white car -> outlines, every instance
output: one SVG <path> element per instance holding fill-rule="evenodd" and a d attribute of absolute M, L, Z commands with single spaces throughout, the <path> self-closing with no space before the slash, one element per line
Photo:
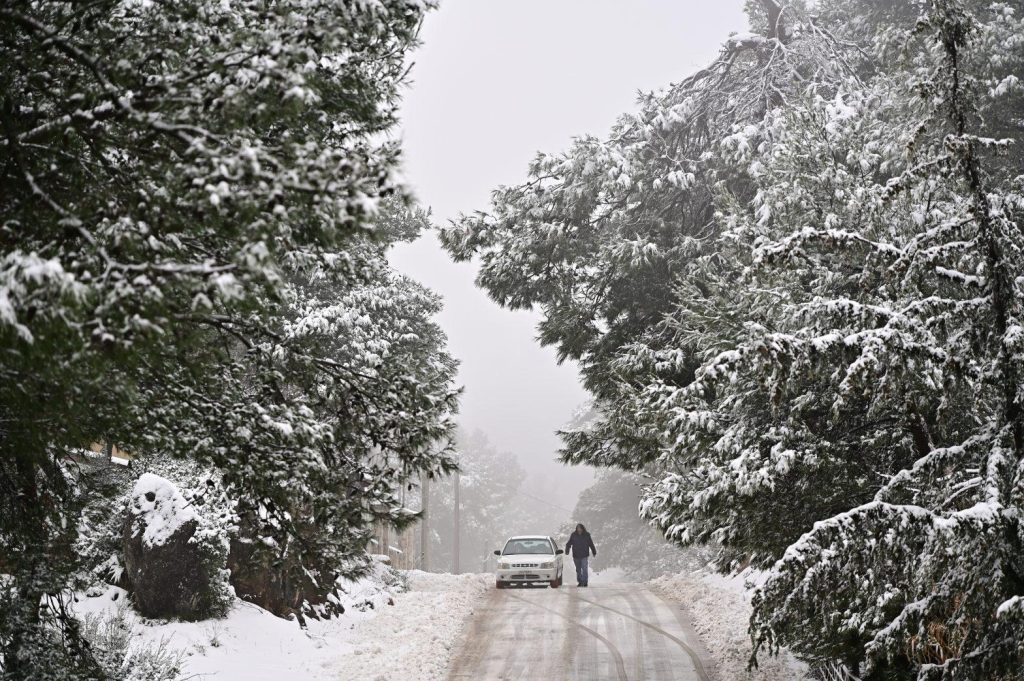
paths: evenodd
<path fill-rule="evenodd" d="M 496 572 L 496 587 L 500 589 L 515 585 L 527 585 L 537 583 L 546 583 L 552 588 L 561 587 L 563 572 L 563 550 L 558 548 L 554 540 L 549 536 L 530 535 L 510 537 L 507 541 L 503 549 L 493 551 L 498 558 Z"/>

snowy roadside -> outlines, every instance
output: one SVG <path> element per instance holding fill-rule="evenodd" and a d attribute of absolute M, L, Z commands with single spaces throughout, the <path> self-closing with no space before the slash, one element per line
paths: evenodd
<path fill-rule="evenodd" d="M 395 596 L 395 607 L 385 609 L 375 618 L 356 625 L 350 653 L 336 659 L 331 666 L 333 679 L 369 681 L 440 681 L 445 678 L 452 650 L 463 629 L 493 583 L 493 574 L 437 574 L 411 571 L 406 573 L 410 590 Z"/>
<path fill-rule="evenodd" d="M 156 652 L 181 659 L 179 678 L 225 681 L 347 681 L 355 679 L 371 681 L 401 680 L 436 681 L 444 678 L 450 650 L 490 582 L 490 575 L 436 575 L 414 571 L 405 573 L 409 590 L 397 592 L 383 587 L 377 575 L 348 584 L 345 614 L 328 620 L 310 621 L 305 631 L 294 621 L 284 620 L 251 603 L 236 600 L 225 618 L 193 622 L 154 621 L 139 617 L 127 605 L 127 593 L 116 587 L 98 588 L 80 596 L 74 608 L 80 618 L 100 618 L 108 629 L 121 629 L 130 639 L 130 650 Z"/>
<path fill-rule="evenodd" d="M 747 670 L 751 646 L 747 628 L 751 612 L 750 593 L 743 575 L 729 578 L 699 570 L 660 577 L 649 583 L 652 588 L 668 599 L 682 604 L 690 615 L 694 627 L 717 666 L 719 681 L 796 681 L 809 678 L 807 666 L 783 649 L 777 657 L 758 656 L 759 669 L 752 671 Z"/>

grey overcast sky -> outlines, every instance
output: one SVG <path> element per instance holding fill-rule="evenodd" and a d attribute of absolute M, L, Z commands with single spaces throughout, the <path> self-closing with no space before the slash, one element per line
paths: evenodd
<path fill-rule="evenodd" d="M 441 0 L 441 7 L 426 18 L 402 110 L 405 176 L 421 203 L 432 208 L 437 224 L 473 210 L 486 210 L 491 189 L 524 180 L 529 160 L 539 151 L 556 152 L 566 148 L 574 136 L 589 133 L 603 137 L 619 114 L 635 110 L 636 92 L 659 89 L 710 62 L 729 33 L 748 30 L 742 0 Z M 534 475 L 543 497 L 550 499 L 557 484 L 568 507 L 588 476 L 584 471 L 568 472 L 554 462 L 559 442 L 554 434 L 586 399 L 574 365 L 557 366 L 553 349 L 535 343 L 537 314 L 502 310 L 474 286 L 475 265 L 451 263 L 431 234 L 414 243 L 397 249 L 391 260 L 399 269 L 439 292 L 446 302 L 439 321 L 448 334 L 451 352 L 462 362 L 459 377 L 465 388 L 459 421 L 466 429 L 480 428 L 498 448 L 513 452 Z"/>

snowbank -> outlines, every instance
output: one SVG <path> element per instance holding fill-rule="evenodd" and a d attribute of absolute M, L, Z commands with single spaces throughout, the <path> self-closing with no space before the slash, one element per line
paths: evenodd
<path fill-rule="evenodd" d="M 132 649 L 139 650 L 163 646 L 169 651 L 182 654 L 182 678 L 208 678 L 227 681 L 276 681 L 280 679 L 329 679 L 322 673 L 322 667 L 337 651 L 328 644 L 329 636 L 314 637 L 310 632 L 304 632 L 295 622 L 279 618 L 257 606 L 237 599 L 225 618 L 193 622 L 168 622 L 143 619 L 132 610 L 122 613 L 133 630 Z M 114 616 L 117 606 L 129 597 L 118 587 L 108 587 L 104 590 L 95 589 L 77 603 L 75 609 L 77 616 Z"/>
<path fill-rule="evenodd" d="M 808 678 L 806 666 L 784 650 L 778 657 L 759 655 L 759 669 L 752 671 L 746 670 L 752 645 L 748 633 L 748 623 L 751 612 L 750 597 L 747 581 L 756 581 L 758 574 L 729 578 L 701 571 L 664 576 L 650 582 L 651 587 L 666 597 L 683 605 L 691 616 L 692 624 L 716 662 L 719 681 L 795 681 Z"/>
<path fill-rule="evenodd" d="M 335 679 L 369 681 L 442 681 L 445 677 L 452 651 L 464 626 L 493 584 L 493 574 L 450 575 L 411 571 L 407 573 L 409 591 L 395 596 L 395 607 L 386 609 L 376 617 L 356 625 L 353 638 L 349 641 L 352 651 L 336 660 L 331 667 Z"/>
<path fill-rule="evenodd" d="M 362 579 L 345 583 L 345 614 L 325 621 L 310 620 L 305 631 L 295 622 L 282 619 L 253 604 L 236 599 L 225 618 L 193 622 L 150 621 L 123 607 L 128 595 L 118 587 L 95 588 L 79 596 L 74 608 L 78 617 L 113 617 L 118 611 L 132 629 L 133 649 L 162 648 L 183 657 L 182 674 L 183 678 L 207 678 L 222 681 L 353 681 L 410 681 L 439 681 L 444 678 L 452 646 L 493 580 L 491 575 L 436 575 L 416 571 L 405 573 L 409 591 L 399 593 L 385 587 L 384 571 L 394 572 L 377 562 L 374 572 Z"/>

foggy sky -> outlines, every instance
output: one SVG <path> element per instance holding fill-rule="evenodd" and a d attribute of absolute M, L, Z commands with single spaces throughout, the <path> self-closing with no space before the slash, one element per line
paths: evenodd
<path fill-rule="evenodd" d="M 529 160 L 540 150 L 555 153 L 566 148 L 574 136 L 590 133 L 603 138 L 618 115 L 636 110 L 636 92 L 659 89 L 712 61 L 728 33 L 748 30 L 741 0 L 442 0 L 440 9 L 428 15 L 421 36 L 424 45 L 413 55 L 412 85 L 405 95 L 402 114 L 405 177 L 423 205 L 431 207 L 438 225 L 462 212 L 487 209 L 490 191 L 500 185 L 524 181 Z M 431 234 L 413 244 L 398 247 L 390 260 L 400 269 L 444 296 L 445 309 L 438 319 L 448 335 L 450 350 L 461 363 L 459 381 L 465 386 L 459 422 L 468 429 L 480 428 L 498 448 L 514 452 L 525 467 L 543 477 L 535 483 L 539 495 L 569 508 L 591 475 L 585 471 L 570 471 L 554 461 L 559 443 L 555 433 L 587 398 L 573 365 L 556 366 L 554 350 L 535 343 L 537 313 L 502 310 L 474 286 L 475 264 L 453 264 Z M 554 484 L 565 496 L 552 497 Z"/>

